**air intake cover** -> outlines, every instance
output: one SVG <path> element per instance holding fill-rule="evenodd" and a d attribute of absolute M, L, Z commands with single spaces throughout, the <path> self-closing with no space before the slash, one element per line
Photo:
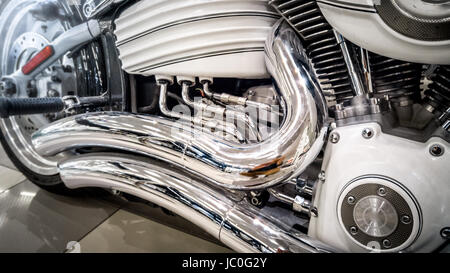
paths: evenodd
<path fill-rule="evenodd" d="M 434 0 L 363 0 L 321 0 L 317 2 L 324 16 L 330 24 L 348 40 L 374 53 L 391 58 L 414 63 L 437 64 L 450 64 L 450 20 L 450 5 L 448 1 Z"/>

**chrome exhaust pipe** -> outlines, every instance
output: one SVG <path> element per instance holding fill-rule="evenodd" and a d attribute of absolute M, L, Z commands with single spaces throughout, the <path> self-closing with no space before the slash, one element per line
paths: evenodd
<path fill-rule="evenodd" d="M 202 132 L 202 128 L 192 127 L 186 128 L 186 124 L 158 117 L 120 113 L 103 113 L 85 114 L 60 120 L 37 132 L 33 137 L 33 143 L 36 151 L 42 156 L 52 156 L 68 150 L 87 147 L 100 147 L 131 152 L 165 161 L 202 177 L 207 181 L 221 187 L 238 190 L 254 190 L 270 187 L 300 174 L 316 158 L 324 143 L 327 130 L 327 108 L 325 100 L 310 68 L 300 40 L 294 30 L 281 19 L 274 27 L 273 31 L 266 44 L 266 63 L 269 71 L 276 81 L 281 96 L 285 103 L 285 112 L 284 121 L 279 130 L 266 140 L 258 143 L 244 144 L 229 142 L 220 137 Z"/>
<path fill-rule="evenodd" d="M 190 221 L 206 231 L 235 251 L 248 253 L 253 252 L 330 252 L 334 250 L 323 244 L 308 237 L 303 233 L 291 231 L 291 227 L 284 224 L 275 218 L 250 205 L 239 193 L 235 194 L 206 184 L 199 178 L 184 171 L 176 171 L 161 162 L 151 161 L 147 158 L 121 154 L 108 154 L 91 154 L 72 159 L 59 164 L 60 174 L 67 187 L 71 188 L 92 187 L 110 188 L 142 198 L 167 209 Z"/>

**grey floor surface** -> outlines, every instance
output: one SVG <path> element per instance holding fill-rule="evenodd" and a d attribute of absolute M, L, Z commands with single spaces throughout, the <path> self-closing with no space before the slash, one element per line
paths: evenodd
<path fill-rule="evenodd" d="M 18 171 L 7 157 L 0 145 L 0 252 L 17 252 L 36 253 L 59 252 L 104 252 L 109 253 L 132 252 L 149 253 L 162 252 L 166 253 L 181 252 L 232 252 L 192 224 L 181 218 L 152 205 L 125 201 L 120 198 L 109 195 L 99 190 L 88 190 L 76 196 L 70 197 L 53 194 L 41 189 L 30 182 Z"/>

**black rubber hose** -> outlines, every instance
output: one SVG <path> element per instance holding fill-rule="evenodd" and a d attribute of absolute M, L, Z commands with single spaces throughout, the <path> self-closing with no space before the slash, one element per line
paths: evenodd
<path fill-rule="evenodd" d="M 10 116 L 23 115 L 41 114 L 50 113 L 55 113 L 64 110 L 65 104 L 61 98 L 11 98 L 0 97 L 0 118 L 9 118 Z"/>

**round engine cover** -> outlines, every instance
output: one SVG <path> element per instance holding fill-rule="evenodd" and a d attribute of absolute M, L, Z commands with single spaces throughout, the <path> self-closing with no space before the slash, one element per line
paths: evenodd
<path fill-rule="evenodd" d="M 352 181 L 345 187 L 339 198 L 338 205 L 338 213 L 342 227 L 346 231 L 347 235 L 361 246 L 367 249 L 375 249 L 381 251 L 391 251 L 400 250 L 405 248 L 414 241 L 420 229 L 421 223 L 420 209 L 413 196 L 397 182 L 389 178 L 380 176 L 363 176 Z"/>
<path fill-rule="evenodd" d="M 124 70 L 132 74 L 155 75 L 220 77 L 263 78 L 269 77 L 264 60 L 264 44 L 270 30 L 279 16 L 269 8 L 267 1 L 261 0 L 248 0 L 244 1 L 226 0 L 149 0 L 136 3 L 122 13 L 116 22 L 116 29 L 117 43 Z"/>
<path fill-rule="evenodd" d="M 320 0 L 318 4 L 323 14 L 329 23 L 347 39 L 356 44 L 375 53 L 392 58 L 410 62 L 430 64 L 450 64 L 450 2 L 442 0 L 340 0 Z"/>

